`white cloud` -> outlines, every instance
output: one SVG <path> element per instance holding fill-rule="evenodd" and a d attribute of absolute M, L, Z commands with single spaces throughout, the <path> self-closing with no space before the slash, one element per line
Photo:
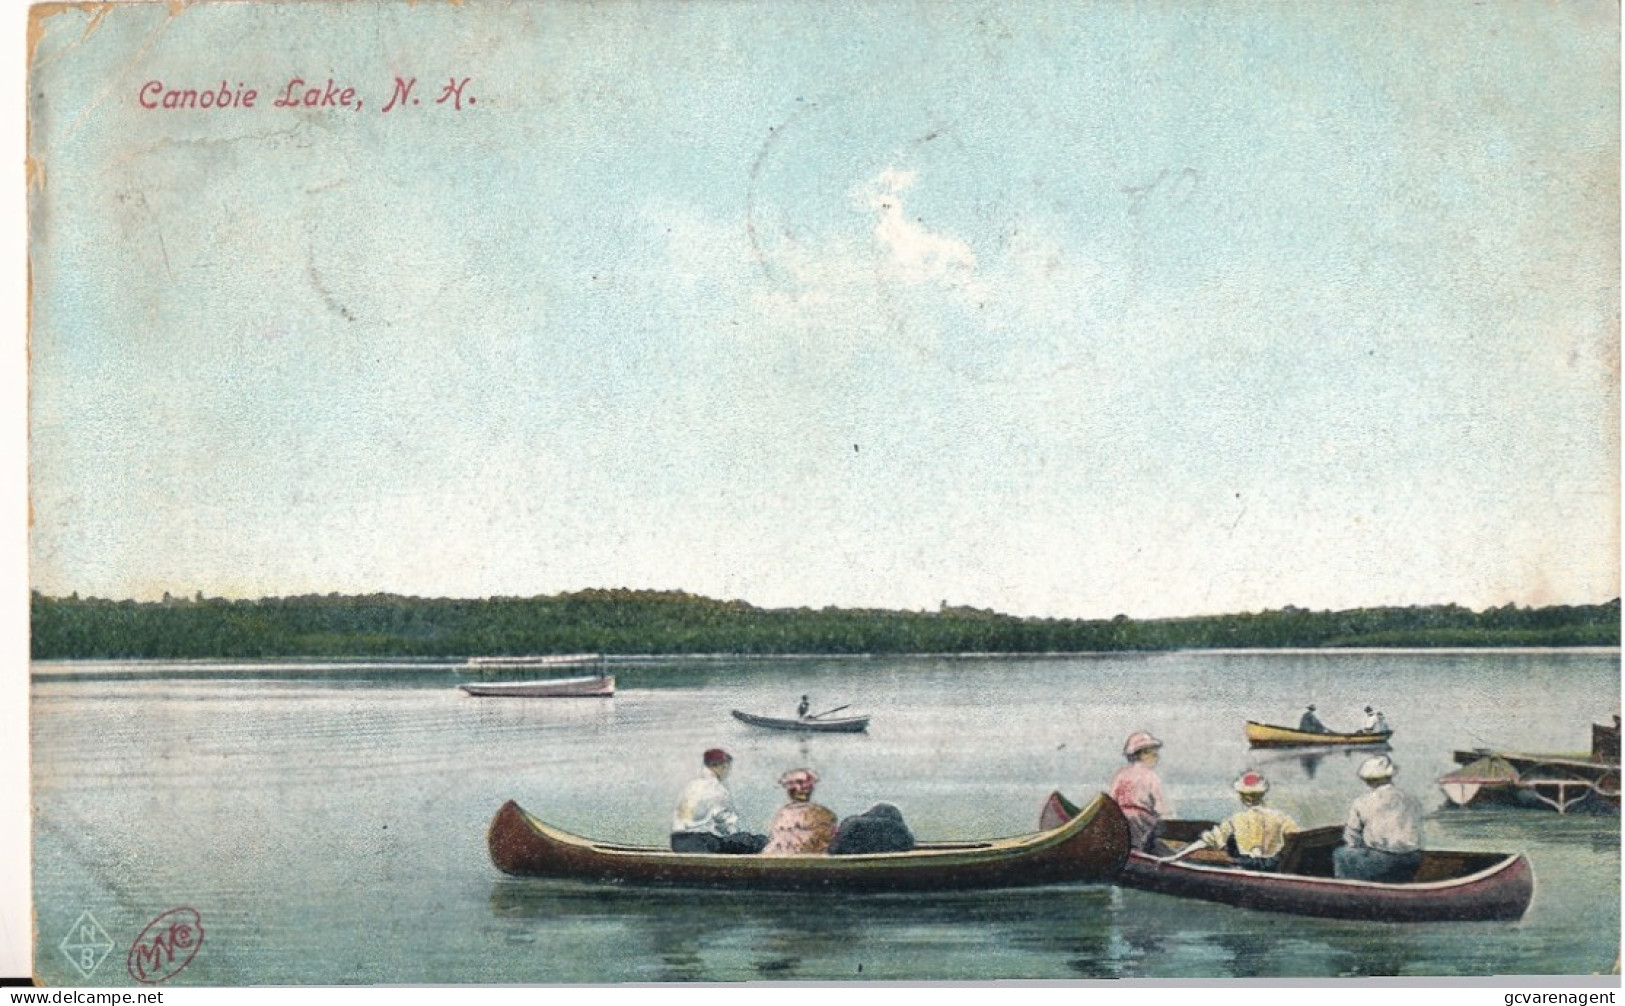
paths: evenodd
<path fill-rule="evenodd" d="M 875 238 L 886 253 L 888 271 L 894 278 L 913 283 L 935 282 L 953 286 L 966 285 L 974 280 L 977 266 L 976 256 L 966 242 L 950 235 L 934 233 L 906 215 L 902 194 L 917 183 L 917 172 L 887 168 L 854 194 L 855 201 L 879 213 L 874 229 Z"/>

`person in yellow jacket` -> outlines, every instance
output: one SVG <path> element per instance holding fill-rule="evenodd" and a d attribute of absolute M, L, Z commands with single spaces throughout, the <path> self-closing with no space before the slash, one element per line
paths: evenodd
<path fill-rule="evenodd" d="M 1264 805 L 1264 799 L 1269 787 L 1268 780 L 1259 772 L 1247 771 L 1233 785 L 1244 807 L 1213 828 L 1205 832 L 1180 855 L 1202 848 L 1225 850 L 1244 869 L 1272 871 L 1277 868 L 1288 835 L 1301 829 L 1290 816 Z"/>

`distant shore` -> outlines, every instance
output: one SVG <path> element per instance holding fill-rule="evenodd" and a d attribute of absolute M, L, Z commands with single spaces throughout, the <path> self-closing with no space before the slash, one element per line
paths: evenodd
<path fill-rule="evenodd" d="M 1620 646 L 1620 602 L 1528 608 L 1509 605 L 1477 612 L 1455 605 L 1313 611 L 1291 607 L 1264 612 L 1162 619 L 1063 619 L 1018 617 L 980 609 L 944 606 L 935 612 L 832 608 L 764 609 L 739 601 L 721 601 L 679 592 L 592 590 L 533 598 L 445 599 L 385 595 L 228 599 L 198 596 L 150 602 L 33 595 L 31 606 L 31 655 L 33 660 L 396 660 L 453 662 L 482 654 L 610 653 L 621 659 L 660 657 L 701 658 L 937 655 L 943 657 L 1072 655 L 1191 650 L 1262 651 L 1524 649 Z"/>

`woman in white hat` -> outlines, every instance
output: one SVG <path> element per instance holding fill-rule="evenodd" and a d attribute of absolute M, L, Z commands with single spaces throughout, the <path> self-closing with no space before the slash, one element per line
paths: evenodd
<path fill-rule="evenodd" d="M 1162 819 L 1174 815 L 1173 807 L 1164 794 L 1160 779 L 1155 770 L 1160 757 L 1162 742 L 1147 732 L 1139 731 L 1130 735 L 1124 744 L 1124 754 L 1129 763 L 1114 775 L 1108 788 L 1108 794 L 1118 805 L 1128 820 L 1132 848 L 1150 852 L 1157 837 L 1157 829 Z"/>
<path fill-rule="evenodd" d="M 1353 803 L 1344 827 L 1344 845 L 1334 850 L 1334 872 L 1336 877 L 1395 883 L 1410 882 L 1421 862 L 1422 834 L 1422 808 L 1417 801 L 1394 786 L 1392 780 L 1397 770 L 1386 754 L 1368 759 L 1358 768 L 1358 775 L 1369 787 L 1368 792 Z"/>
<path fill-rule="evenodd" d="M 1181 852 L 1180 858 L 1192 851 L 1202 848 L 1225 850 L 1242 868 L 1269 872 L 1277 869 L 1288 835 L 1301 829 L 1290 816 L 1264 805 L 1265 796 L 1269 789 L 1269 781 L 1259 772 L 1249 771 L 1242 774 L 1233 785 L 1244 808 L 1202 834 L 1198 840 Z"/>

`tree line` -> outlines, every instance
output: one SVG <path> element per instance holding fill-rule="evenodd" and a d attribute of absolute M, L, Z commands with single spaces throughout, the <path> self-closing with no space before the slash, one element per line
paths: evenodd
<path fill-rule="evenodd" d="M 679 592 L 613 589 L 523 598 L 451 599 L 388 595 L 314 595 L 246 600 L 197 596 L 149 602 L 31 595 L 31 652 L 34 659 L 341 658 L 458 658 L 476 655 L 568 653 L 774 655 L 778 654 L 1037 653 L 1232 648 L 1616 646 L 1620 644 L 1620 602 L 1533 608 L 1508 605 L 1477 612 L 1455 605 L 1315 611 L 1293 607 L 1255 613 L 1156 619 L 1066 619 L 1018 617 L 981 609 L 943 606 L 938 612 L 834 608 L 767 609 Z"/>

